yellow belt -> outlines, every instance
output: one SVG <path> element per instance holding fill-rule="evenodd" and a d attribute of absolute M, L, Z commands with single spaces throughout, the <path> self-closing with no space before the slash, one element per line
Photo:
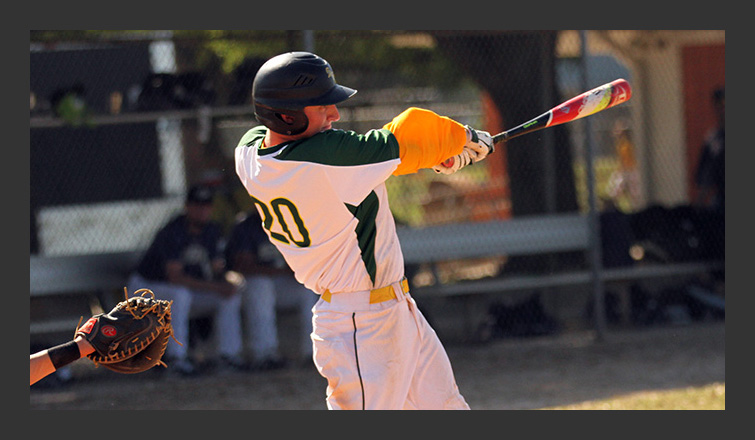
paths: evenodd
<path fill-rule="evenodd" d="M 376 289 L 370 291 L 369 302 L 371 304 L 379 303 L 397 298 L 392 284 L 384 287 Z M 409 288 L 408 282 L 405 277 L 400 283 L 403 293 L 409 293 Z M 330 302 L 332 294 L 328 289 L 320 296 L 325 302 Z"/>

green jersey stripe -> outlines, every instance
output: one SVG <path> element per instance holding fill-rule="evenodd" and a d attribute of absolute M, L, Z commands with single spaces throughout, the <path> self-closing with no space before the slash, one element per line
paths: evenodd
<path fill-rule="evenodd" d="M 377 194 L 373 191 L 367 196 L 363 202 L 356 206 L 347 204 L 346 205 L 349 210 L 358 220 L 358 224 L 355 231 L 357 235 L 359 247 L 361 251 L 361 257 L 372 282 L 375 283 L 376 270 L 377 266 L 375 255 L 376 229 L 376 220 L 379 207 L 379 200 Z"/>

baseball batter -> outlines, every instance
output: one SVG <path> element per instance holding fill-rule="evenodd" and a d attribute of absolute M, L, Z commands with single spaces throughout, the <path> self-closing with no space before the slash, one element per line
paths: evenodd
<path fill-rule="evenodd" d="M 263 125 L 251 129 L 242 137 L 235 151 L 236 171 L 261 216 L 264 229 L 295 274 L 295 279 L 320 296 L 313 309 L 313 358 L 318 371 L 328 382 L 326 393 L 328 409 L 470 409 L 458 388 L 445 349 L 410 295 L 404 273 L 404 262 L 389 205 L 385 182 L 390 176 L 414 173 L 425 167 L 447 175 L 484 158 L 494 149 L 491 136 L 424 109 L 409 108 L 380 129 L 361 134 L 332 128 L 332 123 L 341 119 L 336 105 L 354 95 L 356 90 L 337 84 L 329 62 L 309 52 L 290 52 L 271 58 L 259 70 L 252 85 L 255 115 Z M 453 156 L 455 160 L 449 169 L 438 164 Z"/>

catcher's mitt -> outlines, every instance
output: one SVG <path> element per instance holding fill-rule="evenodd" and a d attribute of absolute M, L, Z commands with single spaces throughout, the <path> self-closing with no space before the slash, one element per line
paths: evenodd
<path fill-rule="evenodd" d="M 97 365 L 102 365 L 116 372 L 129 374 L 143 372 L 158 364 L 166 366 L 161 360 L 173 331 L 171 323 L 171 301 L 156 299 L 150 289 L 140 289 L 135 292 L 133 297 L 129 298 L 127 289 L 124 288 L 126 299 L 117 304 L 108 314 L 93 315 L 83 326 L 76 329 L 75 336 L 82 335 L 93 347 L 95 351 L 86 356 Z"/>

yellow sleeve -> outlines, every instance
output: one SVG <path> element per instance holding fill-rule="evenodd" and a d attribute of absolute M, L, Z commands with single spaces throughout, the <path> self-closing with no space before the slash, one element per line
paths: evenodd
<path fill-rule="evenodd" d="M 413 107 L 404 111 L 387 124 L 383 128 L 391 131 L 398 140 L 401 162 L 392 175 L 399 175 L 415 173 L 420 169 L 433 167 L 451 157 L 461 153 L 467 140 L 466 130 L 463 125 L 447 117 L 439 115 L 429 110 Z"/>

